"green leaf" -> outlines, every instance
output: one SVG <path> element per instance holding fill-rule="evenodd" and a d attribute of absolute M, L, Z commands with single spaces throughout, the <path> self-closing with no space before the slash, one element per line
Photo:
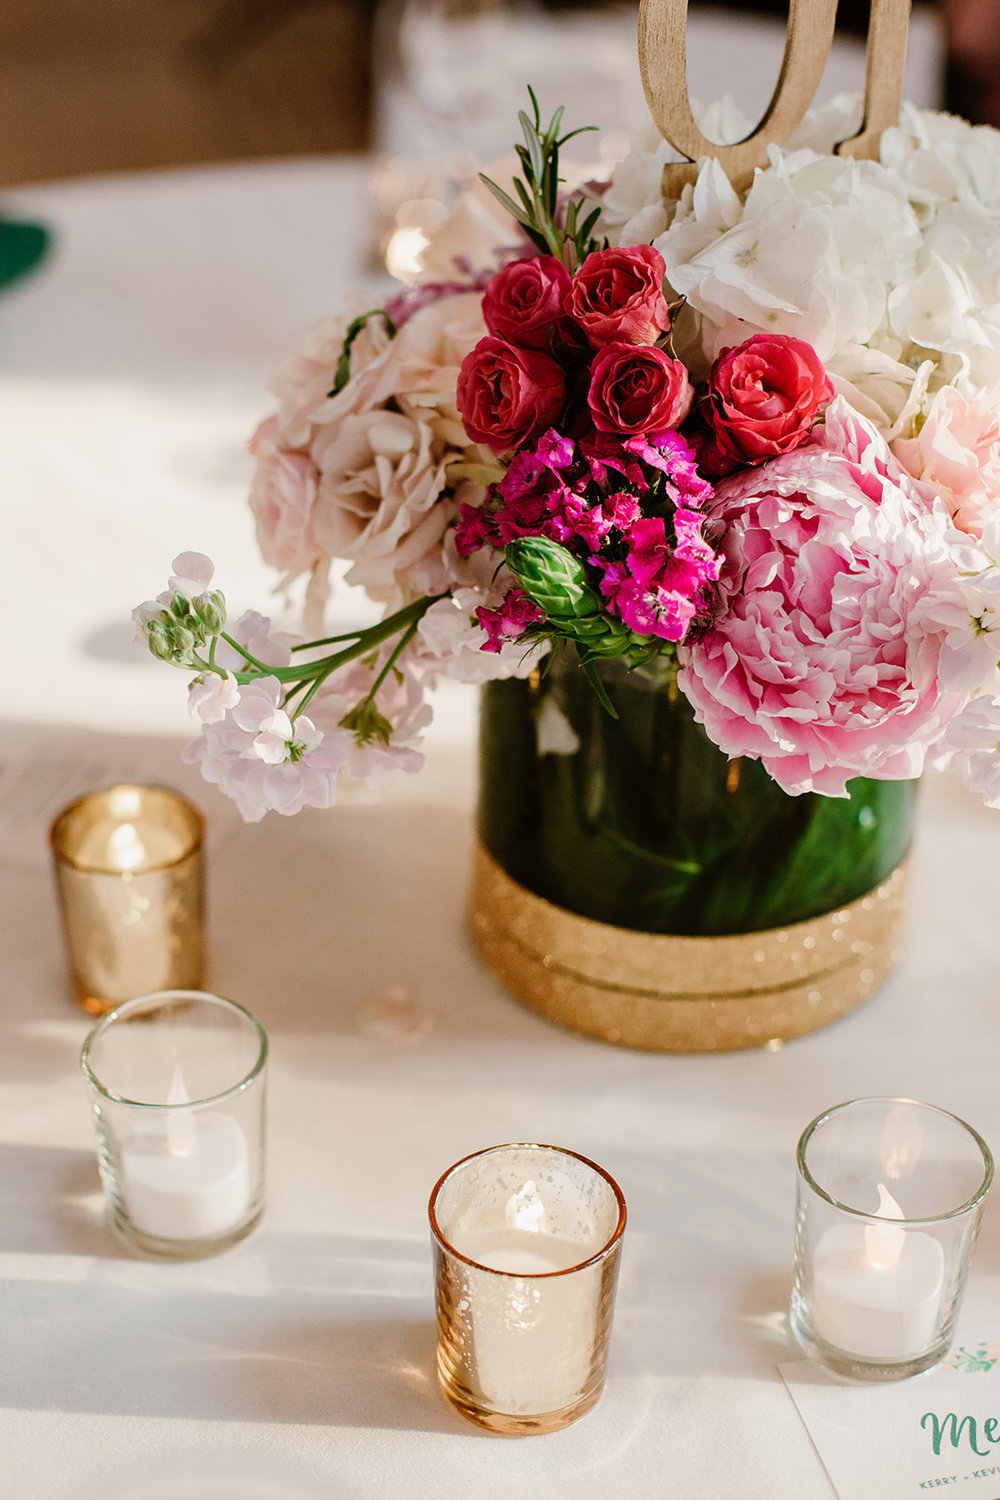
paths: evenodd
<path fill-rule="evenodd" d="M 537 131 L 524 111 L 519 111 L 518 118 L 525 136 L 525 145 L 535 181 L 541 181 L 545 167 L 543 152 Z M 518 153 L 524 161 L 521 147 L 517 147 Z"/>
<path fill-rule="evenodd" d="M 561 138 L 557 143 L 558 146 L 562 147 L 570 140 L 584 133 L 593 132 L 597 131 L 598 127 L 594 125 L 588 125 L 576 128 Z"/>
<path fill-rule="evenodd" d="M 336 368 L 333 387 L 328 393 L 328 398 L 337 395 L 347 384 L 350 378 L 350 352 L 353 344 L 368 322 L 377 317 L 384 319 L 390 337 L 394 337 L 396 333 L 395 323 L 384 309 L 375 309 L 352 320 L 347 330 L 343 343 L 340 357 Z"/>
<path fill-rule="evenodd" d="M 618 719 L 619 716 L 607 693 L 605 688 L 598 675 L 592 661 L 588 660 L 581 650 L 580 657 L 581 669 L 583 673 L 605 711 L 614 719 Z"/>

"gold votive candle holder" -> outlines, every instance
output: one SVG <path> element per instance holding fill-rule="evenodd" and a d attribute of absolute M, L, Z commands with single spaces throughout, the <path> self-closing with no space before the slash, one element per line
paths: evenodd
<path fill-rule="evenodd" d="M 576 1153 L 540 1144 L 510 1144 L 479 1152 L 458 1162 L 443 1175 L 432 1192 L 428 1211 L 435 1252 L 438 1373 L 446 1398 L 470 1421 L 503 1435 L 545 1434 L 569 1425 L 593 1407 L 603 1390 L 626 1208 L 621 1190 L 604 1169 Z"/>
<path fill-rule="evenodd" d="M 65 808 L 51 824 L 50 839 L 72 990 L 78 1002 L 91 1014 L 102 1014 L 126 1000 L 158 990 L 202 988 L 205 975 L 204 821 L 200 812 L 177 791 L 158 785 L 119 784 L 84 795 Z"/>

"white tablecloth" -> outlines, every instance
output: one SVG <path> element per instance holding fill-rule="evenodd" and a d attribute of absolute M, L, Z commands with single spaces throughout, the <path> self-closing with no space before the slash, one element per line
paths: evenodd
<path fill-rule="evenodd" d="M 360 165 L 323 161 L 88 181 L 11 194 L 4 207 L 45 218 L 57 235 L 52 262 L 32 281 L 0 298 L 0 493 L 3 497 L 7 721 L 0 732 L 0 1330 L 0 1493 L 22 1500 L 332 1500 L 342 1497 L 676 1497 L 680 1500 L 830 1500 L 831 1487 L 775 1367 L 795 1355 L 784 1327 L 791 1261 L 795 1140 L 824 1107 L 854 1095 L 910 1094 L 952 1109 L 1000 1144 L 997 881 L 1000 823 L 949 781 L 928 779 L 917 845 L 906 958 L 876 998 L 841 1024 L 778 1050 L 709 1057 L 643 1056 L 572 1037 L 517 1006 L 478 963 L 464 917 L 473 789 L 474 694 L 446 691 L 424 771 L 374 806 L 356 795 L 335 811 L 246 827 L 175 759 L 186 726 L 183 677 L 133 652 L 126 623 L 131 605 L 161 588 L 175 551 L 208 550 L 234 603 L 263 602 L 272 580 L 256 559 L 246 504 L 245 438 L 266 407 L 265 373 L 363 272 L 366 200 Z M 68 1000 L 43 833 L 50 813 L 79 789 L 128 773 L 191 787 L 210 819 L 212 985 L 256 1011 L 272 1036 L 269 1191 L 265 1221 L 246 1243 L 218 1259 L 178 1266 L 146 1262 L 123 1249 L 102 1221 L 89 1112 L 76 1060 L 88 1023 Z M 607 1392 L 580 1424 L 550 1437 L 505 1441 L 479 1432 L 450 1411 L 435 1382 L 427 1192 L 444 1167 L 477 1147 L 526 1138 L 563 1144 L 601 1161 L 624 1187 L 630 1212 Z M 405 983 L 436 1016 L 432 1035 L 410 1044 L 359 1033 L 356 1011 L 375 988 Z M 963 1318 L 968 1325 L 1000 1315 L 1000 1201 L 989 1208 Z"/>

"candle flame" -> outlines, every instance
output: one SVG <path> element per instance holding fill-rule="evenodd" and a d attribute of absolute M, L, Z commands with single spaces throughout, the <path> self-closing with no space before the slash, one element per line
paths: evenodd
<path fill-rule="evenodd" d="M 506 1228 L 540 1233 L 546 1225 L 546 1211 L 533 1180 L 528 1180 L 522 1189 L 514 1193 L 508 1201 L 505 1210 Z"/>
<path fill-rule="evenodd" d="M 892 1271 L 898 1264 L 904 1247 L 906 1235 L 905 1230 L 883 1223 L 873 1223 L 865 1227 L 864 1234 L 866 1254 L 873 1268 L 880 1271 Z M 901 1208 L 883 1184 L 879 1184 L 879 1203 L 877 1211 L 878 1218 L 903 1220 L 905 1216 Z"/>
<path fill-rule="evenodd" d="M 108 844 L 109 853 L 119 868 L 124 871 L 133 870 L 142 864 L 146 856 L 146 851 L 141 839 L 133 823 L 125 821 L 113 830 L 109 837 Z"/>
<path fill-rule="evenodd" d="M 180 1064 L 175 1063 L 171 1082 L 167 1092 L 166 1105 L 174 1106 L 166 1116 L 166 1143 L 168 1152 L 174 1156 L 190 1156 L 195 1149 L 197 1128 L 193 1112 L 189 1110 L 175 1107 L 190 1103 L 191 1097 L 186 1086 Z"/>

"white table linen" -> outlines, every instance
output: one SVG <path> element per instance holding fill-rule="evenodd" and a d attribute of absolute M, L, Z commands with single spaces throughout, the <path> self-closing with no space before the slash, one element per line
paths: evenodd
<path fill-rule="evenodd" d="M 49 266 L 0 300 L 0 487 L 6 520 L 2 567 L 8 665 L 6 722 L 0 731 L 0 952 L 0 1493 L 24 1500 L 315 1500 L 391 1495 L 596 1500 L 610 1494 L 695 1500 L 828 1500 L 833 1492 L 775 1366 L 793 1355 L 784 1325 L 791 1270 L 795 1140 L 822 1108 L 858 1094 L 908 1094 L 952 1109 L 1000 1146 L 997 874 L 1000 822 L 951 781 L 928 777 L 913 867 L 913 893 L 904 961 L 873 1001 L 836 1026 L 783 1048 L 714 1057 L 644 1056 L 570 1036 L 518 1006 L 479 964 L 464 921 L 474 788 L 474 692 L 456 687 L 443 692 L 423 775 L 400 782 L 378 805 L 355 793 L 336 809 L 248 827 L 176 757 L 186 725 L 184 679 L 129 646 L 130 606 L 162 588 L 176 551 L 207 550 L 234 605 L 264 604 L 273 579 L 256 557 L 248 511 L 246 437 L 268 408 L 267 371 L 364 273 L 367 203 L 361 164 L 313 161 L 92 180 L 10 193 L 4 208 L 45 219 L 57 235 Z M 68 998 L 44 834 L 49 814 L 78 791 L 129 774 L 188 788 L 209 816 L 212 986 L 256 1012 L 272 1036 L 268 1204 L 262 1227 L 243 1245 L 215 1260 L 172 1266 L 133 1257 L 103 1223 L 88 1108 L 76 1060 L 88 1023 Z M 597 1409 L 575 1427 L 542 1439 L 501 1440 L 479 1432 L 452 1412 L 436 1386 L 427 1194 L 441 1171 L 468 1151 L 509 1140 L 543 1140 L 591 1155 L 620 1181 L 630 1209 L 607 1389 Z M 436 1018 L 430 1036 L 408 1043 L 358 1031 L 357 1009 L 385 984 L 406 984 Z M 962 1323 L 995 1320 L 1000 1310 L 1000 1201 L 989 1206 Z"/>

